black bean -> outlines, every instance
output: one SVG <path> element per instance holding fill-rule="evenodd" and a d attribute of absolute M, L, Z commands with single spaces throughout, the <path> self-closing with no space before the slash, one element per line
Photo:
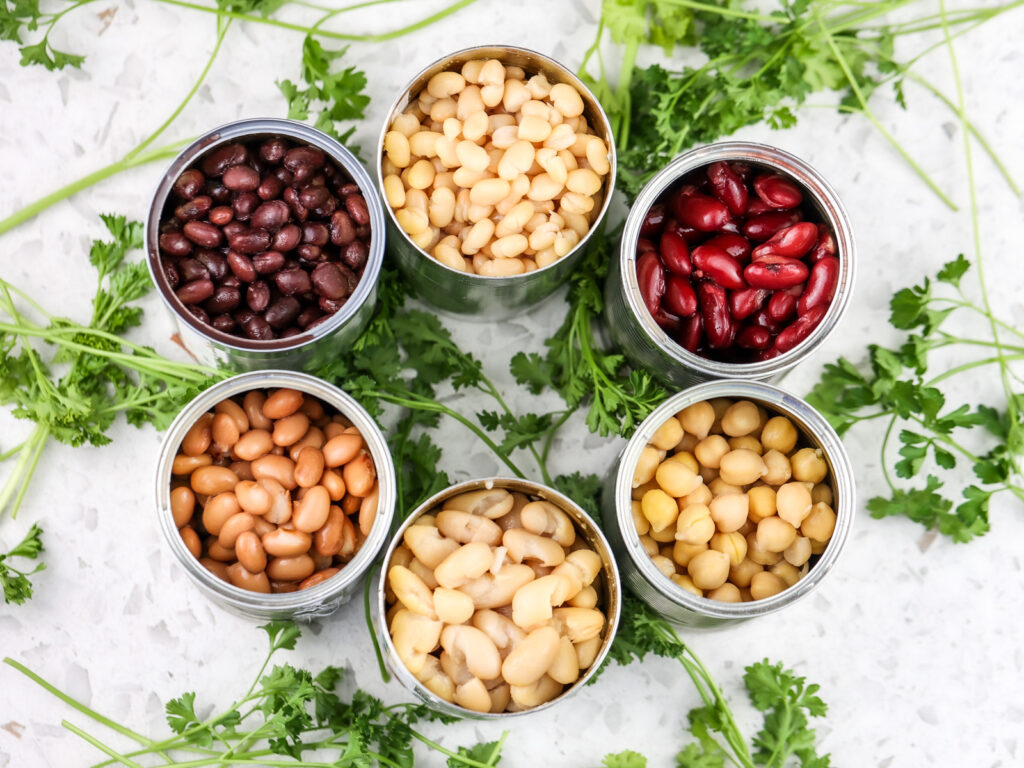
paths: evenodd
<path fill-rule="evenodd" d="M 174 264 L 165 261 L 163 264 L 163 270 L 166 281 L 171 290 L 174 290 L 178 285 L 180 281 L 178 270 Z"/>
<path fill-rule="evenodd" d="M 232 333 L 236 327 L 236 321 L 231 315 L 224 313 L 216 316 L 212 318 L 211 325 L 216 329 L 224 333 Z"/>
<path fill-rule="evenodd" d="M 215 289 L 213 295 L 205 302 L 204 307 L 210 314 L 218 314 L 230 312 L 238 306 L 241 300 L 241 294 L 239 288 L 230 286 L 221 285 Z"/>
<path fill-rule="evenodd" d="M 311 281 L 316 292 L 321 296 L 331 299 L 339 299 L 345 297 L 349 294 L 348 283 L 336 264 L 330 263 L 321 263 L 313 270 Z"/>
<path fill-rule="evenodd" d="M 361 194 L 350 194 L 344 198 L 345 207 L 354 222 L 358 225 L 366 225 L 370 223 L 370 219 L 367 204 L 365 200 Z"/>
<path fill-rule="evenodd" d="M 266 162 L 273 165 L 281 162 L 288 150 L 288 145 L 283 139 L 277 137 L 266 140 L 262 143 L 259 149 L 259 157 Z"/>
<path fill-rule="evenodd" d="M 274 281 L 279 291 L 283 294 L 289 296 L 308 292 L 312 289 L 312 285 L 309 274 L 302 269 L 294 268 L 281 270 L 274 277 Z"/>
<path fill-rule="evenodd" d="M 200 323 L 209 324 L 210 320 L 209 316 L 202 307 L 196 304 L 186 304 L 186 308 Z"/>
<path fill-rule="evenodd" d="M 275 338 L 275 334 L 269 325 L 263 317 L 259 315 L 254 315 L 242 323 L 243 330 L 250 339 L 257 340 L 270 340 Z"/>
<path fill-rule="evenodd" d="M 214 289 L 213 283 L 208 279 L 201 279 L 189 282 L 177 289 L 176 295 L 180 301 L 185 304 L 197 304 L 202 302 L 209 298 L 213 295 Z"/>
<path fill-rule="evenodd" d="M 231 198 L 231 192 L 222 184 L 218 181 L 212 180 L 207 182 L 204 188 L 206 194 L 211 197 L 215 204 L 226 204 L 230 202 Z"/>
<path fill-rule="evenodd" d="M 288 205 L 279 199 L 262 203 L 252 214 L 251 220 L 252 226 L 276 233 L 283 225 L 287 223 L 290 212 Z"/>
<path fill-rule="evenodd" d="M 210 279 L 210 275 L 206 266 L 200 260 L 193 258 L 185 258 L 178 262 L 177 268 L 182 279 L 186 284 L 197 280 L 206 280 Z"/>
<path fill-rule="evenodd" d="M 201 195 L 190 199 L 176 208 L 174 212 L 174 217 L 181 221 L 190 221 L 198 219 L 207 214 L 210 210 L 212 206 L 212 200 L 209 196 Z"/>
<path fill-rule="evenodd" d="M 325 156 L 323 152 L 317 148 L 306 146 L 299 146 L 288 150 L 284 156 L 282 164 L 289 170 L 295 172 L 298 167 L 309 167 L 312 169 L 309 175 L 311 177 L 322 167 L 325 161 Z"/>
<path fill-rule="evenodd" d="M 208 271 L 212 280 L 219 282 L 223 282 L 229 273 L 229 269 L 225 257 L 215 251 L 203 249 L 196 252 L 195 257 Z"/>
<path fill-rule="evenodd" d="M 233 274 L 229 274 L 222 280 L 222 285 L 226 285 L 230 286 L 239 287 L 241 286 L 241 282 L 237 276 Z"/>
<path fill-rule="evenodd" d="M 319 208 L 328 198 L 331 194 L 326 187 L 319 184 L 308 186 L 300 192 L 299 200 L 302 205 L 308 209 Z"/>
<path fill-rule="evenodd" d="M 338 196 L 344 198 L 354 194 L 359 194 L 360 190 L 357 184 L 348 181 L 340 186 L 337 191 Z"/>
<path fill-rule="evenodd" d="M 236 277 L 243 282 L 250 283 L 257 279 L 257 273 L 250 258 L 246 255 L 233 251 L 229 251 L 226 259 L 229 267 Z"/>
<path fill-rule="evenodd" d="M 324 316 L 317 306 L 310 306 L 303 310 L 303 312 L 295 319 L 298 326 L 305 329 Z"/>
<path fill-rule="evenodd" d="M 323 252 L 322 247 L 309 243 L 297 246 L 296 252 L 301 260 L 309 264 L 325 261 L 327 257 Z"/>
<path fill-rule="evenodd" d="M 365 243 L 360 240 L 355 240 L 341 249 L 340 258 L 343 263 L 352 270 L 359 272 L 364 268 L 368 258 L 368 249 Z"/>
<path fill-rule="evenodd" d="M 217 177 L 221 176 L 228 168 L 245 163 L 248 158 L 248 153 L 244 146 L 238 143 L 232 143 L 217 148 L 205 156 L 201 162 L 202 171 L 208 176 Z"/>
<path fill-rule="evenodd" d="M 327 198 L 324 203 L 318 207 L 311 209 L 311 213 L 315 216 L 326 219 L 330 217 L 338 207 L 339 203 L 338 199 L 332 195 Z"/>
<path fill-rule="evenodd" d="M 191 242 L 179 231 L 162 233 L 159 237 L 159 245 L 160 249 L 173 256 L 181 257 L 190 253 L 193 247 Z"/>
<path fill-rule="evenodd" d="M 206 248 L 213 248 L 219 245 L 222 239 L 222 233 L 220 229 L 208 222 L 190 221 L 184 225 L 183 230 L 185 236 L 190 240 L 201 247 Z"/>
<path fill-rule="evenodd" d="M 245 223 L 234 220 L 222 227 L 225 238 L 229 239 L 237 233 L 247 231 L 248 227 Z"/>
<path fill-rule="evenodd" d="M 282 199 L 286 202 L 294 217 L 301 222 L 305 222 L 308 216 L 308 211 L 301 203 L 299 199 L 299 191 L 294 187 L 287 187 L 282 194 Z"/>
<path fill-rule="evenodd" d="M 173 186 L 173 192 L 180 198 L 184 200 L 190 200 L 199 194 L 206 180 L 202 173 L 197 169 L 192 168 L 185 171 L 178 177 Z"/>
<path fill-rule="evenodd" d="M 236 195 L 231 204 L 235 214 L 235 218 L 241 221 L 248 221 L 255 210 L 260 206 L 261 202 L 260 198 L 253 192 L 241 192 Z"/>
<path fill-rule="evenodd" d="M 236 165 L 227 169 L 224 173 L 222 179 L 222 183 L 229 189 L 237 192 L 246 191 L 250 192 L 256 190 L 260 184 L 260 176 L 257 171 L 249 167 L 242 165 Z"/>
<path fill-rule="evenodd" d="M 329 239 L 329 233 L 327 225 L 321 222 L 306 222 L 302 227 L 302 238 L 303 242 L 322 247 L 328 243 Z"/>
<path fill-rule="evenodd" d="M 292 325 L 302 310 L 302 306 L 298 300 L 292 296 L 282 296 L 269 306 L 265 312 L 264 316 L 269 325 L 276 330 L 280 330 Z"/>
<path fill-rule="evenodd" d="M 320 297 L 318 301 L 318 306 L 328 315 L 333 314 L 343 307 L 348 298 L 335 300 L 324 297 Z"/>
<path fill-rule="evenodd" d="M 296 224 L 287 224 L 278 231 L 274 236 L 272 245 L 274 250 L 285 252 L 293 251 L 299 244 L 301 240 L 301 230 Z"/>
<path fill-rule="evenodd" d="M 210 223 L 220 227 L 224 226 L 231 222 L 234 218 L 234 210 L 229 206 L 217 206 L 210 211 L 208 216 Z"/>
<path fill-rule="evenodd" d="M 302 329 L 293 326 L 281 332 L 279 338 L 290 338 L 302 334 Z"/>
<path fill-rule="evenodd" d="M 331 217 L 329 230 L 331 242 L 335 245 L 340 246 L 346 245 L 355 239 L 355 228 L 351 219 L 347 212 L 343 210 L 338 210 L 333 213 Z"/>
<path fill-rule="evenodd" d="M 284 255 L 277 251 L 270 250 L 263 252 L 252 257 L 253 266 L 260 275 L 270 275 L 280 270 L 284 267 L 286 261 Z"/>
<path fill-rule="evenodd" d="M 229 244 L 231 249 L 238 252 L 246 254 L 254 254 L 267 250 L 271 242 L 270 234 L 266 230 L 258 229 L 252 229 L 247 231 L 238 233 L 229 237 Z"/>
<path fill-rule="evenodd" d="M 263 179 L 256 191 L 258 196 L 265 201 L 277 198 L 283 190 L 285 185 L 282 181 L 272 174 L 268 174 Z"/>
<path fill-rule="evenodd" d="M 266 309 L 270 302 L 271 294 L 270 288 L 266 282 L 259 280 L 252 283 L 248 288 L 246 294 L 246 303 L 253 312 L 262 312 Z"/>
<path fill-rule="evenodd" d="M 294 176 L 290 171 L 283 167 L 279 167 L 273 170 L 274 176 L 278 178 L 286 187 L 291 185 L 294 181 Z"/>

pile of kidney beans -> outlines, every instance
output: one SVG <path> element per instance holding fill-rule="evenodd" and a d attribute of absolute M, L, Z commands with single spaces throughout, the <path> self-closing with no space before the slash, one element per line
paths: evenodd
<path fill-rule="evenodd" d="M 273 137 L 223 145 L 204 155 L 176 180 L 164 211 L 159 238 L 161 265 L 172 292 L 198 320 L 224 333 L 257 341 L 291 337 L 307 330 L 341 309 L 355 290 L 367 262 L 371 233 L 368 206 L 358 186 L 320 149 Z"/>
<path fill-rule="evenodd" d="M 823 318 L 833 299 L 840 274 L 834 234 L 794 181 L 772 170 L 744 163 L 719 161 L 691 172 L 659 199 L 645 215 L 637 245 L 637 278 L 644 303 L 656 322 L 682 347 L 707 358 L 730 363 L 748 363 L 772 358 L 789 351 L 806 339 Z"/>

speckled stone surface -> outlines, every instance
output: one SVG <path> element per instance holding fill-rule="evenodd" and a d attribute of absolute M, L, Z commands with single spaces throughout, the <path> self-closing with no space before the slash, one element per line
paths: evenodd
<path fill-rule="evenodd" d="M 992 502 L 993 533 L 969 546 L 953 545 L 904 520 L 874 521 L 861 508 L 843 558 L 811 597 L 783 612 L 713 633 L 684 633 L 734 704 L 742 728 L 752 734 L 757 717 L 742 692 L 742 667 L 765 657 L 784 662 L 820 685 L 831 715 L 819 729 L 820 745 L 841 766 L 1012 766 L 1024 762 L 1024 715 L 1022 630 L 1024 513 L 1019 502 L 997 496 Z M 252 622 L 224 613 L 192 588 L 160 539 L 153 506 L 152 475 L 161 435 L 119 423 L 107 448 L 49 446 L 18 520 L 0 523 L 0 541 L 9 546 L 36 520 L 45 525 L 48 569 L 36 577 L 37 596 L 23 607 L 0 606 L 0 654 L 15 657 L 84 702 L 143 733 L 164 734 L 162 701 L 191 689 L 208 708 L 244 691 L 264 652 L 265 641 Z M 19 67 L 15 45 L 0 43 L 0 216 L 123 155 L 168 116 L 204 63 L 214 40 L 214 17 L 172 6 L 128 1 L 88 5 L 57 31 L 57 45 L 88 55 L 83 70 L 55 73 Z M 962 251 L 974 259 L 962 135 L 953 114 L 921 88 L 908 83 L 906 113 L 883 94 L 871 102 L 879 118 L 962 208 L 956 214 L 942 205 L 865 119 L 824 109 L 803 110 L 798 128 L 778 133 L 756 126 L 738 137 L 773 143 L 808 160 L 835 186 L 854 220 L 860 260 L 855 296 L 842 328 L 783 384 L 796 393 L 806 393 L 823 364 L 842 354 L 860 362 L 867 344 L 897 338 L 886 322 L 888 297 Z M 630 748 L 646 753 L 653 766 L 667 765 L 683 743 L 686 712 L 698 699 L 679 665 L 658 659 L 608 671 L 602 681 L 553 710 L 513 721 L 503 766 L 594 766 L 606 752 Z M 348 60 L 366 69 L 373 101 L 357 136 L 369 158 L 385 109 L 415 71 L 450 49 L 498 41 L 533 47 L 575 66 L 593 39 L 597 2 L 482 2 L 439 25 L 392 43 L 352 46 Z M 119 212 L 141 220 L 161 167 L 155 164 L 129 171 L 65 202 L 0 238 L 1 274 L 52 308 L 74 318 L 86 318 L 93 276 L 86 257 L 89 239 L 103 234 L 98 212 Z M 275 80 L 299 77 L 301 35 L 254 24 L 235 24 L 204 86 L 160 142 L 184 138 L 236 118 L 286 113 Z M 1018 179 L 1024 179 L 1022 12 L 1018 11 L 957 40 L 969 113 Z M 7 667 L 0 667 L 0 768 L 80 767 L 101 759 L 96 751 L 59 725 L 63 717 L 127 750 L 129 744 L 61 704 Z M 1009 322 L 1023 326 L 1022 207 L 975 145 L 983 250 L 992 303 Z M 559 405 L 553 396 L 534 398 L 517 388 L 507 372 L 508 349 L 539 350 L 565 309 L 559 298 L 511 322 L 452 325 L 457 339 L 478 355 L 514 409 L 540 409 Z M 349 682 L 393 702 L 410 698 L 398 685 L 380 682 L 359 604 L 309 627 L 290 661 L 312 667 L 335 663 L 350 670 Z M 578 417 L 560 434 L 551 470 L 609 472 L 623 442 L 589 436 Z M 438 434 L 446 452 L 443 466 L 456 480 L 497 472 L 497 464 L 462 428 L 445 423 Z M 852 430 L 847 441 L 863 501 L 882 491 L 876 423 Z M 132 337 L 177 358 L 169 321 L 154 296 L 145 300 L 146 322 Z M 352 15 L 338 30 L 382 30 L 438 3 L 426 2 Z M 426 730 L 449 746 L 497 737 L 503 726 L 470 722 Z M 995 402 L 999 383 L 988 370 L 951 381 L 950 392 L 971 401 Z M 918 71 L 950 92 L 949 60 L 941 48 L 922 61 Z M 0 413 L 0 450 L 17 442 L 28 426 Z M 447 394 L 449 404 L 468 411 L 481 407 L 472 397 Z M 960 319 L 964 335 L 981 337 L 985 327 L 966 315 Z M 934 355 L 934 371 L 969 357 Z M 917 13 L 937 12 L 937 3 L 921 3 Z M 978 295 L 974 271 L 965 290 Z"/>

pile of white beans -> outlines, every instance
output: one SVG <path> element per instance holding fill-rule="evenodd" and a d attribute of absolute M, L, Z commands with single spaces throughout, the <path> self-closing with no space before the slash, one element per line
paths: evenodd
<path fill-rule="evenodd" d="M 594 582 L 602 568 L 602 559 L 578 534 L 570 515 L 552 503 L 500 488 L 467 492 L 445 500 L 440 507 L 419 517 L 407 528 L 388 565 L 386 598 L 389 606 L 386 620 L 398 658 L 423 685 L 440 698 L 475 712 L 514 712 L 536 707 L 557 697 L 593 663 L 601 649 L 606 622 L 601 589 Z"/>
<path fill-rule="evenodd" d="M 459 71 L 441 71 L 430 78 L 424 91 L 393 121 L 383 140 L 382 174 L 385 197 L 399 225 L 419 248 L 452 269 L 495 277 L 506 277 L 541 269 L 567 255 L 587 233 L 600 210 L 605 178 L 610 172 L 609 148 L 601 138 L 591 134 L 580 93 L 569 83 L 550 83 L 544 74 L 527 75 L 522 68 L 491 59 L 467 61 Z"/>
<path fill-rule="evenodd" d="M 808 572 L 811 556 L 823 553 L 836 527 L 832 488 L 827 482 L 829 469 L 820 449 L 801 444 L 801 433 L 787 416 L 771 415 L 753 401 L 718 398 L 690 405 L 660 425 L 641 453 L 633 476 L 632 516 L 640 542 L 659 570 L 679 587 L 699 596 L 726 602 L 743 602 L 771 597 L 796 583 Z"/>

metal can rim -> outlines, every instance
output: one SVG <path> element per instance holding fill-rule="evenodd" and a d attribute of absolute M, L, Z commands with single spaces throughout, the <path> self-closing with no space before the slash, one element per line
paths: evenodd
<path fill-rule="evenodd" d="M 741 380 L 717 380 L 699 384 L 676 393 L 655 410 L 640 424 L 619 456 L 614 489 L 614 505 L 616 522 L 627 556 L 649 585 L 679 606 L 701 616 L 726 620 L 747 619 L 775 612 L 802 599 L 818 585 L 838 559 L 850 534 L 855 514 L 856 493 L 852 466 L 841 439 L 820 413 L 803 400 L 773 385 L 762 382 Z M 822 449 L 834 482 L 833 489 L 837 524 L 829 544 L 805 577 L 772 597 L 743 603 L 728 603 L 697 596 L 680 588 L 662 574 L 644 550 L 634 524 L 631 509 L 632 474 L 640 453 L 658 427 L 669 417 L 690 405 L 715 397 L 741 398 L 754 400 L 790 418 L 805 437 Z"/>
<path fill-rule="evenodd" d="M 435 494 L 415 508 L 397 529 L 383 554 L 378 579 L 374 618 L 375 628 L 387 652 L 386 658 L 395 676 L 411 691 L 433 707 L 461 717 L 489 720 L 518 717 L 535 713 L 553 706 L 577 692 L 597 673 L 608 653 L 614 640 L 621 613 L 621 581 L 612 548 L 600 527 L 577 503 L 560 492 L 543 484 L 521 478 L 496 476 L 461 481 Z M 555 698 L 536 707 L 518 712 L 488 713 L 474 712 L 442 699 L 426 689 L 398 659 L 394 644 L 386 625 L 386 568 L 398 546 L 402 543 L 405 532 L 417 518 L 427 513 L 452 496 L 465 492 L 500 487 L 523 491 L 554 503 L 572 516 L 577 528 L 585 528 L 589 545 L 597 544 L 597 550 L 602 560 L 602 569 L 607 581 L 608 603 L 606 617 L 607 626 L 602 646 L 591 665 L 578 679 Z"/>
<path fill-rule="evenodd" d="M 391 526 L 397 497 L 395 470 L 383 433 L 363 407 L 346 392 L 311 375 L 293 371 L 269 369 L 238 374 L 210 387 L 187 404 L 168 428 L 158 458 L 155 476 L 155 493 L 158 521 L 166 542 L 192 582 L 209 596 L 243 612 L 275 611 L 300 613 L 334 597 L 351 586 L 366 574 L 386 540 Z M 243 392 L 274 387 L 288 387 L 316 397 L 336 409 L 357 427 L 374 460 L 379 490 L 377 515 L 372 528 L 356 555 L 334 576 L 308 589 L 289 593 L 268 594 L 242 589 L 222 580 L 204 567 L 186 548 L 170 514 L 170 487 L 172 463 L 183 437 L 199 417 L 220 401 Z"/>
<path fill-rule="evenodd" d="M 601 103 L 573 71 L 551 57 L 526 47 L 509 45 L 479 45 L 460 49 L 435 60 L 416 74 L 391 104 L 382 128 L 375 157 L 375 170 L 378 184 L 377 188 L 384 212 L 407 243 L 418 251 L 425 259 L 429 259 L 439 267 L 472 283 L 477 280 L 481 285 L 515 281 L 550 270 L 561 262 L 584 250 L 595 231 L 599 229 L 608 211 L 615 189 L 617 174 L 617 153 L 611 124 Z M 396 115 L 410 103 L 413 86 L 431 74 L 445 70 L 458 63 L 464 63 L 466 57 L 477 55 L 498 58 L 510 52 L 537 58 L 564 77 L 560 82 L 566 82 L 576 88 L 586 104 L 600 117 L 602 129 L 607 137 L 610 169 L 603 183 L 605 194 L 598 214 L 585 235 L 566 255 L 546 266 L 531 272 L 508 276 L 488 276 L 458 271 L 438 261 L 417 246 L 401 228 L 384 192 L 381 165 L 385 138 Z"/>
<path fill-rule="evenodd" d="M 706 376 L 737 379 L 770 377 L 788 370 L 809 355 L 823 343 L 847 310 L 854 289 L 857 261 L 851 221 L 845 207 L 831 184 L 806 161 L 779 148 L 757 142 L 729 141 L 710 144 L 687 152 L 675 158 L 646 184 L 634 201 L 626 220 L 620 244 L 619 262 L 625 303 L 639 328 L 665 354 L 680 365 Z M 636 245 L 643 220 L 648 210 L 666 190 L 688 171 L 720 160 L 734 160 L 766 166 L 792 177 L 814 196 L 816 204 L 834 233 L 840 264 L 840 277 L 835 296 L 824 318 L 805 340 L 792 349 L 772 359 L 750 363 L 726 363 L 709 359 L 690 352 L 677 343 L 660 328 L 646 309 L 640 292 L 635 269 Z"/>
<path fill-rule="evenodd" d="M 372 294 L 383 264 L 385 249 L 385 223 L 382 200 L 369 174 L 352 152 L 328 134 L 298 121 L 283 118 L 263 117 L 232 121 L 211 129 L 191 142 L 175 156 L 155 185 L 144 227 L 144 239 L 147 267 L 158 294 L 169 311 L 207 341 L 234 351 L 250 354 L 288 352 L 295 351 L 330 335 L 354 316 Z M 185 169 L 209 151 L 227 142 L 262 135 L 281 135 L 320 148 L 349 175 L 363 193 L 371 219 L 371 238 L 367 262 L 356 289 L 342 308 L 328 319 L 310 330 L 289 338 L 264 341 L 247 339 L 222 332 L 200 321 L 188 311 L 167 284 L 160 265 L 158 238 L 163 209 L 175 181 Z"/>

